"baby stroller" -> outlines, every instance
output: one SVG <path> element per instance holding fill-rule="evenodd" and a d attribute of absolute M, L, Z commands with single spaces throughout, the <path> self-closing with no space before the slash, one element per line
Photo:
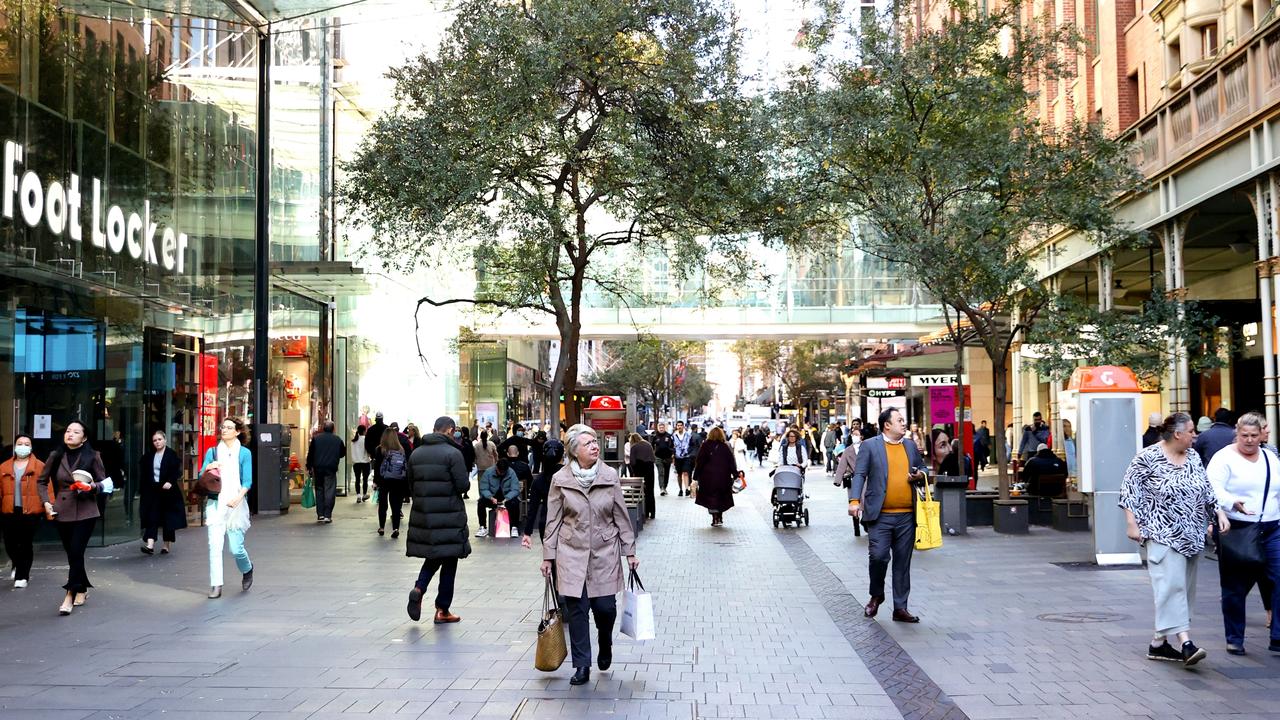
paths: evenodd
<path fill-rule="evenodd" d="M 809 525 L 809 512 L 804 507 L 804 471 L 794 466 L 784 465 L 778 467 L 773 474 L 773 488 L 771 498 L 774 507 L 773 520 L 775 528 L 793 523 L 798 527 L 802 519 L 806 527 Z"/>

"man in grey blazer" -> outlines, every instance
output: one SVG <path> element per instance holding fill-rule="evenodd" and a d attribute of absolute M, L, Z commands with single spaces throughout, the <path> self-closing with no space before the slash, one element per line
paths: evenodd
<path fill-rule="evenodd" d="M 916 624 L 920 619 L 909 612 L 910 568 L 916 534 L 915 505 L 916 492 L 913 485 L 925 481 L 924 462 L 915 443 L 906 437 L 906 422 L 902 412 L 894 408 L 882 412 L 877 420 L 881 433 L 863 442 L 859 451 L 849 492 L 849 515 L 860 519 L 868 533 L 870 598 L 864 609 L 865 617 L 874 617 L 884 599 L 884 582 L 887 570 L 892 559 L 894 608 L 892 620 Z"/>

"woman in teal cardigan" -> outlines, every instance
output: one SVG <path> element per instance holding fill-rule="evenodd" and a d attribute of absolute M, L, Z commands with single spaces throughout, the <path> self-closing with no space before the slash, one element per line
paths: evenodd
<path fill-rule="evenodd" d="M 248 506 L 244 500 L 252 485 L 252 454 L 241 443 L 240 439 L 245 430 L 244 423 L 240 419 L 228 417 L 220 425 L 220 441 L 206 452 L 200 473 L 213 469 L 219 469 L 222 482 L 222 492 L 216 496 L 210 495 L 206 501 L 205 514 L 208 533 L 211 590 L 208 597 L 214 599 L 221 597 L 223 581 L 223 547 L 225 539 L 242 575 L 242 590 L 248 591 L 253 582 L 253 566 L 244 545 L 244 536 L 250 525 Z"/>

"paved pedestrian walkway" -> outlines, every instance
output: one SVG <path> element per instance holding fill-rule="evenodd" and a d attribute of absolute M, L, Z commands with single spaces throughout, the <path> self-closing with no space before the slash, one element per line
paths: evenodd
<path fill-rule="evenodd" d="M 1267 656 L 1260 607 L 1252 608 L 1248 657 L 1234 658 L 1221 651 L 1215 565 L 1208 563 L 1201 575 L 1196 636 L 1211 657 L 1194 671 L 1144 660 L 1151 615 L 1150 591 L 1144 570 L 1071 570 L 1053 563 L 1088 559 L 1089 537 L 1038 530 L 1020 539 L 979 531 L 916 558 L 912 607 L 924 620 L 914 627 L 860 617 L 866 594 L 865 538 L 854 540 L 841 493 L 817 470 L 809 476 L 811 527 L 775 530 L 768 521 L 768 479 L 758 470 L 722 528 L 710 528 L 707 514 L 684 497 L 659 497 L 658 516 L 640 535 L 641 574 L 656 600 L 659 639 L 641 644 L 618 637 L 613 668 L 579 689 L 568 686 L 569 667 L 548 675 L 532 669 L 532 648 L 542 589 L 537 552 L 521 550 L 517 540 L 473 539 L 474 554 L 461 564 L 454 610 L 464 621 L 452 627 L 410 622 L 403 607 L 419 563 L 403 556 L 403 539 L 376 536 L 375 508 L 341 499 L 334 524 L 318 527 L 310 510 L 256 520 L 246 542 L 256 565 L 255 588 L 243 595 L 228 556 L 226 595 L 209 602 L 203 528 L 181 533 L 175 555 L 144 556 L 133 543 L 90 551 L 91 598 L 69 618 L 56 616 L 66 564 L 59 550 L 39 553 L 30 589 L 0 592 L 0 718 L 349 718 L 360 714 L 412 718 L 1022 718 L 1274 718 L 1280 703 L 1280 659 Z"/>

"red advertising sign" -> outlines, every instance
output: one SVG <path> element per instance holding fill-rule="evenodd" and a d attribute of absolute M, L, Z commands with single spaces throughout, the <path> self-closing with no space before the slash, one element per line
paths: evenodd
<path fill-rule="evenodd" d="M 622 398 L 617 396 L 593 396 L 587 409 L 590 410 L 621 410 L 623 406 Z"/>
<path fill-rule="evenodd" d="M 907 378 L 904 376 L 899 376 L 895 377 L 887 377 L 887 389 L 905 389 L 907 386 Z"/>
<path fill-rule="evenodd" d="M 198 443 L 198 455 L 202 463 L 205 452 L 217 443 L 218 381 L 218 360 L 216 356 L 202 353 L 200 357 L 200 381 Z"/>

